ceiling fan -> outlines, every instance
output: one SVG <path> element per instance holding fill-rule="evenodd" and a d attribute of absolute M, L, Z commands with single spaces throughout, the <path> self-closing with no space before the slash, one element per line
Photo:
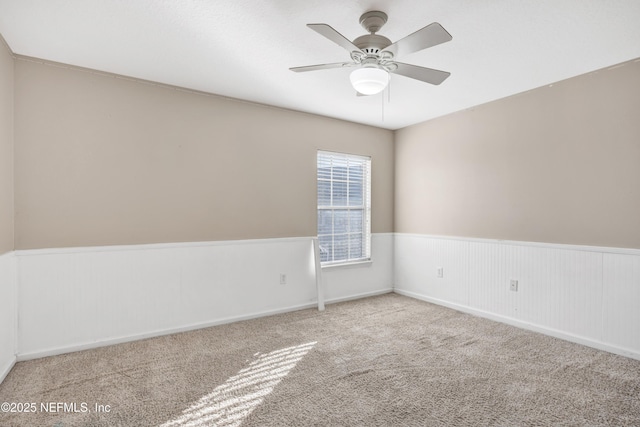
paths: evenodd
<path fill-rule="evenodd" d="M 350 76 L 351 83 L 359 95 L 371 95 L 381 92 L 388 85 L 390 77 L 389 72 L 432 84 L 438 85 L 451 75 L 447 72 L 395 61 L 395 57 L 415 52 L 452 40 L 452 37 L 439 23 L 435 22 L 393 43 L 386 37 L 376 34 L 387 21 L 387 15 L 380 11 L 370 11 L 363 14 L 360 18 L 360 24 L 370 33 L 357 38 L 352 42 L 327 24 L 307 24 L 308 27 L 350 52 L 352 62 L 342 62 L 289 68 L 295 72 L 303 72 L 335 68 L 356 67 Z"/>

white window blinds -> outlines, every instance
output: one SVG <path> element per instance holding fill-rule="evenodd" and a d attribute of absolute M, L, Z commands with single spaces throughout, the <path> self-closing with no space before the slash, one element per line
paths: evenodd
<path fill-rule="evenodd" d="M 317 157 L 317 229 L 322 264 L 362 261 L 370 259 L 370 252 L 371 180 L 371 160 L 367 157 L 329 152 L 319 151 Z"/>

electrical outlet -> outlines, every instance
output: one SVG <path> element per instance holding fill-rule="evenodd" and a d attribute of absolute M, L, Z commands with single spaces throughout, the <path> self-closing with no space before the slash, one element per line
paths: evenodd
<path fill-rule="evenodd" d="M 510 290 L 513 291 L 518 291 L 518 280 L 511 279 L 510 282 Z"/>
<path fill-rule="evenodd" d="M 443 267 L 438 267 L 437 270 L 437 277 L 439 278 L 443 278 Z"/>
<path fill-rule="evenodd" d="M 281 285 L 285 285 L 287 282 L 287 278 L 286 274 L 282 273 L 280 275 L 280 283 Z"/>

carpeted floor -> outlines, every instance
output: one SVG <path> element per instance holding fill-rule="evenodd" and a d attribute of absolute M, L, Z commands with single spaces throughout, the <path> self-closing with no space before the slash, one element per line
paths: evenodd
<path fill-rule="evenodd" d="M 0 387 L 0 402 L 35 403 L 36 413 L 0 413 L 0 426 L 241 426 L 559 426 L 640 426 L 640 362 L 393 294 L 327 306 L 323 314 L 313 309 L 75 353 L 18 363 Z"/>

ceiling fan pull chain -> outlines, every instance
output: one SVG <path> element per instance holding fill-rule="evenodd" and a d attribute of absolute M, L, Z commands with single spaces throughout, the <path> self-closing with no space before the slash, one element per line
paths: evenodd
<path fill-rule="evenodd" d="M 384 93 L 381 97 L 381 102 L 382 106 L 381 111 L 382 109 L 382 122 L 384 122 Z"/>
<path fill-rule="evenodd" d="M 391 104 L 390 103 L 390 91 L 391 83 L 390 85 L 391 80 L 391 76 L 389 76 L 389 82 L 386 88 L 387 96 L 387 103 Z M 382 105 L 382 122 L 384 122 L 384 109 L 385 101 L 384 92 L 381 97 Z"/>
<path fill-rule="evenodd" d="M 389 81 L 387 89 L 388 101 L 389 104 L 390 102 L 390 95 L 391 79 L 391 75 L 389 75 Z"/>

